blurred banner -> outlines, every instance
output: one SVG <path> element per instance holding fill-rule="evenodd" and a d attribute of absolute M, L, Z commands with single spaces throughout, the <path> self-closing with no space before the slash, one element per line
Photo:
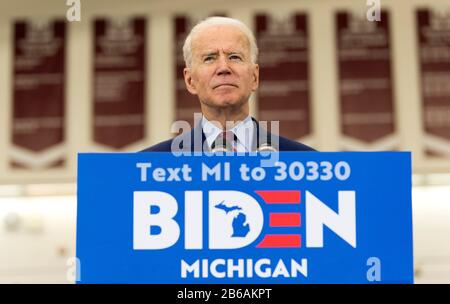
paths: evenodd
<path fill-rule="evenodd" d="M 427 9 L 417 10 L 417 28 L 419 47 L 423 112 L 424 130 L 425 128 L 424 146 L 426 153 L 431 156 L 450 156 L 450 8 L 447 12 L 441 11 L 435 11 Z"/>
<path fill-rule="evenodd" d="M 115 149 L 122 149 L 145 138 L 145 98 L 146 76 L 145 59 L 147 54 L 146 45 L 146 20 L 139 18 L 110 18 L 94 20 L 94 53 L 93 128 L 94 141 L 98 144 Z"/>
<path fill-rule="evenodd" d="M 198 20 L 193 20 L 194 18 L 187 16 L 177 16 L 174 20 L 174 42 L 175 50 L 174 48 L 175 68 L 175 95 L 176 101 L 175 105 L 176 115 L 175 120 L 181 120 L 188 121 L 192 127 L 193 123 L 193 112 L 200 112 L 200 105 L 197 97 L 189 93 L 186 88 L 184 80 L 183 71 L 185 67 L 185 64 L 183 56 L 183 50 L 182 50 L 184 42 L 192 27 Z"/>
<path fill-rule="evenodd" d="M 65 117 L 65 54 L 66 32 L 64 20 L 25 20 L 14 22 L 13 71 L 13 89 L 12 146 L 10 150 L 10 165 L 15 168 L 38 169 L 63 166 L 65 161 L 66 145 L 64 137 Z"/>
<path fill-rule="evenodd" d="M 342 138 L 340 142 L 342 150 L 392 150 L 398 147 L 398 137 L 395 131 L 393 101 L 393 84 L 391 72 L 389 17 L 387 12 L 381 11 L 381 22 L 371 22 L 367 20 L 365 14 L 359 14 L 348 12 L 338 12 L 336 18 L 336 28 L 338 55 L 339 89 Z"/>
<path fill-rule="evenodd" d="M 308 36 L 307 15 L 300 13 L 280 17 L 264 14 L 255 15 L 255 30 L 260 53 L 259 59 L 260 73 L 260 86 L 258 92 L 258 118 L 263 121 L 280 121 L 280 134 L 296 140 L 310 135 L 311 129 L 308 59 Z"/>

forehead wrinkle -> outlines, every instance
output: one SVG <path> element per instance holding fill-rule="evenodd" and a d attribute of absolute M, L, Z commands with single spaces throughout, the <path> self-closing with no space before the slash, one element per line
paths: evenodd
<path fill-rule="evenodd" d="M 238 46 L 234 45 L 231 47 L 236 48 L 236 47 L 241 48 L 243 45 L 243 49 L 239 51 L 241 54 L 245 54 L 246 50 L 249 54 L 251 52 L 250 47 L 250 42 L 243 32 L 239 28 L 232 26 L 214 26 L 203 29 L 195 34 L 192 38 L 191 44 L 193 52 L 198 49 L 198 44 L 206 41 L 207 48 L 211 43 L 215 43 L 219 42 L 221 46 L 220 49 L 224 50 L 223 42 L 222 38 L 219 38 L 220 34 L 212 37 L 205 37 L 204 34 L 210 32 L 216 31 L 221 32 L 220 28 L 226 27 L 231 28 L 238 29 L 235 33 L 239 34 L 234 36 L 233 42 L 238 42 L 239 44 Z M 229 46 L 224 46 L 227 48 Z M 232 51 L 228 53 L 233 53 Z"/>
<path fill-rule="evenodd" d="M 212 55 L 216 55 L 220 53 L 221 51 L 227 55 L 234 54 L 242 54 L 244 53 L 238 50 L 233 50 L 227 51 L 223 49 L 219 50 L 207 50 L 201 53 L 200 55 L 203 56 Z"/>

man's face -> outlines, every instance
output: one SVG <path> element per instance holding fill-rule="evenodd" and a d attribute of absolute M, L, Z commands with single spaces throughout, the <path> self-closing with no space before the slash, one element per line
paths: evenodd
<path fill-rule="evenodd" d="M 193 94 L 197 95 L 202 105 L 215 108 L 238 107 L 247 103 L 251 93 L 257 89 L 259 78 L 259 65 L 251 63 L 250 48 L 249 41 L 243 33 L 235 26 L 222 25 L 220 26 L 212 26 L 205 29 L 193 36 L 192 45 L 192 64 L 191 68 L 185 68 L 184 75 L 188 91 Z"/>

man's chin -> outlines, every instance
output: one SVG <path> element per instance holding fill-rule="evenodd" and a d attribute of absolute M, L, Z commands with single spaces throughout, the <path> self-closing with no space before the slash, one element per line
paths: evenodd
<path fill-rule="evenodd" d="M 221 108 L 233 108 L 242 106 L 242 102 L 234 100 L 223 100 L 215 103 L 216 107 Z"/>
<path fill-rule="evenodd" d="M 235 105 L 239 103 L 239 101 L 231 99 L 223 99 L 225 100 L 221 100 L 216 103 L 219 105 L 227 106 L 234 105 Z"/>
<path fill-rule="evenodd" d="M 208 102 L 204 103 L 209 107 L 219 109 L 224 109 L 231 108 L 238 109 L 245 105 L 246 101 L 241 99 L 224 98 L 222 99 L 218 99 Z"/>
<path fill-rule="evenodd" d="M 242 102 L 239 100 L 231 98 L 226 98 L 222 99 L 218 99 L 211 102 L 210 101 L 210 106 L 211 106 L 219 108 L 224 108 L 233 107 L 237 106 L 242 105 Z"/>

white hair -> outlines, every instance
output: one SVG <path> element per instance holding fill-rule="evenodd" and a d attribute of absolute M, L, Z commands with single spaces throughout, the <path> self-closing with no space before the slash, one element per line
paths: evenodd
<path fill-rule="evenodd" d="M 247 37 L 250 47 L 250 54 L 252 63 L 256 63 L 258 55 L 258 49 L 255 37 L 251 30 L 242 22 L 236 19 L 231 18 L 227 17 L 221 17 L 213 16 L 205 19 L 195 25 L 191 30 L 189 34 L 186 38 L 183 47 L 183 55 L 186 67 L 191 69 L 192 63 L 192 41 L 193 37 L 200 31 L 208 27 L 215 26 L 229 25 L 237 27 Z"/>

